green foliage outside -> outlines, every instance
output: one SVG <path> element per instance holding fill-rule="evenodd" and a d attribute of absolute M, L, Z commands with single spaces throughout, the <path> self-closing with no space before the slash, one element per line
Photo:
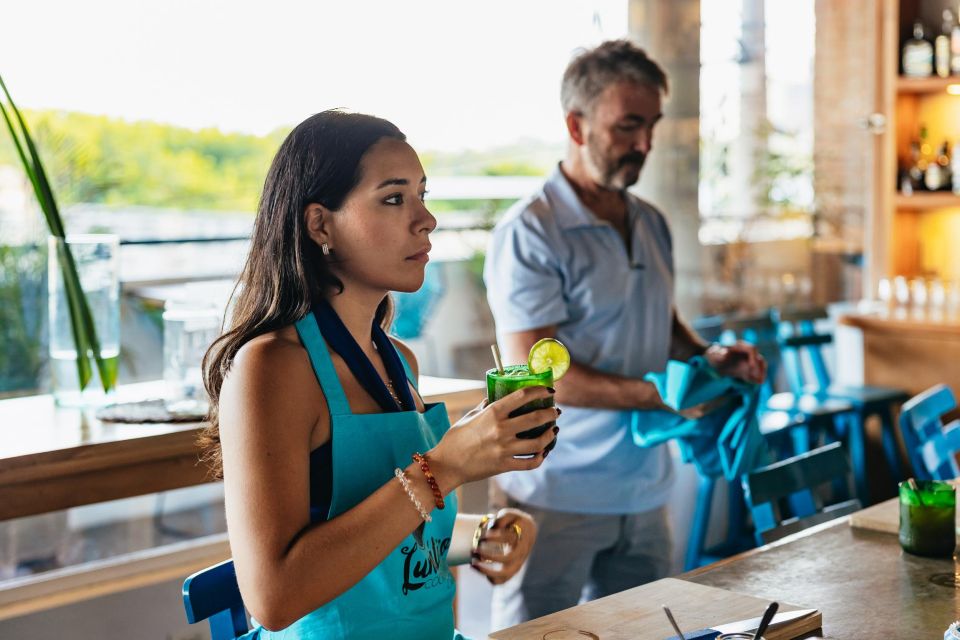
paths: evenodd
<path fill-rule="evenodd" d="M 24 112 L 53 182 L 53 190 L 61 206 L 82 203 L 147 206 L 186 209 L 254 212 L 270 161 L 289 129 L 284 127 L 264 136 L 224 132 L 214 129 L 193 130 L 155 122 L 130 122 L 115 118 L 52 110 L 36 110 Z M 534 140 L 487 151 L 443 152 L 421 151 L 421 158 L 429 175 L 547 175 L 563 148 Z M 453 210 L 485 210 L 492 205 L 489 201 L 431 201 L 431 209 L 438 213 Z M 17 159 L 9 140 L 0 141 L 0 164 L 17 165 Z M 502 210 L 502 202 L 494 210 Z"/>
<path fill-rule="evenodd" d="M 284 127 L 264 136 L 222 132 L 214 129 L 194 130 L 152 122 L 130 122 L 115 118 L 54 110 L 24 111 L 53 187 L 53 192 L 61 208 L 83 203 L 195 210 L 255 212 L 265 176 L 273 156 L 289 129 Z M 32 246 L 5 246 L 0 234 L 0 394 L 29 392 L 38 388 L 45 359 L 40 353 L 46 312 L 46 254 Z M 515 145 L 482 151 L 438 152 L 419 150 L 428 176 L 472 175 L 503 176 L 546 176 L 563 153 L 563 146 L 525 140 Z M 513 200 L 467 200 L 445 201 L 430 199 L 429 208 L 436 214 L 457 211 L 481 212 L 480 225 L 490 227 Z M 20 166 L 20 161 L 8 136 L 0 136 L 0 165 Z M 471 269 L 479 279 L 483 261 L 482 252 L 472 258 Z"/>
<path fill-rule="evenodd" d="M 270 159 L 285 134 L 281 131 L 262 137 L 240 134 L 229 134 L 210 129 L 197 131 L 150 122 L 132 123 L 108 117 L 58 111 L 33 111 L 25 113 L 53 183 L 53 190 L 62 206 L 78 203 L 90 203 L 218 210 L 255 210 L 258 196 Z M 12 145 L 5 143 L 0 149 L 0 163 L 16 164 Z"/>
<path fill-rule="evenodd" d="M 47 308 L 46 285 L 46 250 L 28 246 L 8 246 L 0 244 L 0 328 L 0 396 L 7 392 L 28 391 L 36 388 L 44 364 L 38 346 L 41 341 Z"/>

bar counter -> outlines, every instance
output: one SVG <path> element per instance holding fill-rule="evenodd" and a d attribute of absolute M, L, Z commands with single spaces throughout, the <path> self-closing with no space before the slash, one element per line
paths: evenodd
<path fill-rule="evenodd" d="M 898 308 L 868 313 L 843 315 L 838 320 L 839 326 L 857 329 L 862 335 L 863 363 L 862 368 L 863 384 L 903 388 L 913 395 L 939 383 L 947 384 L 956 392 L 960 392 L 960 312 L 946 313 L 906 308 Z"/>

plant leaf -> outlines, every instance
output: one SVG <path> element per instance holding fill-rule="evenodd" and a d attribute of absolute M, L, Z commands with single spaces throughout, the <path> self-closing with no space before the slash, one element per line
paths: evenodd
<path fill-rule="evenodd" d="M 110 391 L 116 384 L 116 370 L 102 358 L 95 325 L 89 305 L 83 290 L 72 252 L 65 238 L 65 228 L 40 157 L 24 118 L 14 102 L 0 75 L 0 86 L 19 125 L 20 132 L 18 136 L 11 118 L 0 101 L 0 108 L 25 170 L 32 184 L 52 235 L 61 239 L 57 244 L 57 254 L 63 277 L 63 281 L 71 322 L 71 329 L 76 347 L 78 374 L 81 389 L 85 388 L 92 376 L 89 358 L 92 353 L 99 372 L 104 391 Z M 21 145 L 20 136 L 29 153 L 29 161 Z"/>

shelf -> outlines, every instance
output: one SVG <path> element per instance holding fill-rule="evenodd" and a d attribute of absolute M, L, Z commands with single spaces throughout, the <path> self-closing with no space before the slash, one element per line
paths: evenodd
<path fill-rule="evenodd" d="M 897 77 L 896 86 L 898 94 L 918 94 L 945 93 L 949 85 L 958 85 L 960 88 L 960 76 L 953 76 L 946 78 L 935 76 L 923 78 L 901 77 Z"/>
<path fill-rule="evenodd" d="M 933 193 L 920 192 L 907 196 L 897 193 L 895 197 L 895 207 L 899 210 L 909 210 L 920 211 L 955 207 L 960 209 L 960 196 L 954 194 L 950 192 L 939 192 Z"/>

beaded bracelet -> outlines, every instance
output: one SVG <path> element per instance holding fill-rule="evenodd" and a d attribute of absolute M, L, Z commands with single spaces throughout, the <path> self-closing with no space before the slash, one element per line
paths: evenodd
<path fill-rule="evenodd" d="M 399 481 L 424 522 L 431 522 L 433 517 L 425 510 L 422 504 L 413 491 L 410 480 L 406 478 L 404 470 L 396 467 L 395 472 L 395 476 Z"/>
<path fill-rule="evenodd" d="M 413 461 L 419 465 L 433 493 L 436 507 L 442 510 L 445 505 L 442 493 L 430 469 L 426 455 L 418 453 L 414 453 L 412 457 Z"/>

